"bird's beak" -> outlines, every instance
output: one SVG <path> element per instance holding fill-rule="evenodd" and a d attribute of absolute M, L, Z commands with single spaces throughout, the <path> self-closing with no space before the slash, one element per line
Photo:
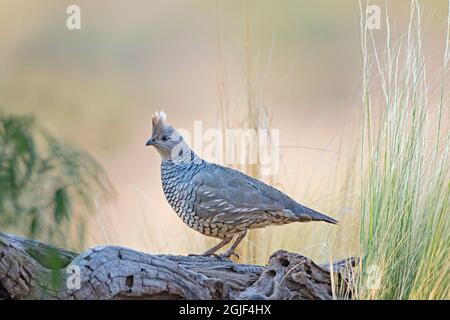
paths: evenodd
<path fill-rule="evenodd" d="M 145 145 L 147 146 L 151 146 L 154 145 L 155 141 L 155 139 L 154 138 L 150 138 L 146 143 Z"/>

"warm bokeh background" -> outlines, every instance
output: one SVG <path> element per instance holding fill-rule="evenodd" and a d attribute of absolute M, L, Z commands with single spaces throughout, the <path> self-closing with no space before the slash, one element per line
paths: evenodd
<path fill-rule="evenodd" d="M 357 210 L 350 201 L 342 201 L 341 195 L 357 192 L 357 180 L 346 191 L 345 172 L 356 166 L 354 146 L 359 133 L 360 83 L 359 7 L 358 0 L 274 1 L 150 1 L 138 0 L 124 1 L 0 0 L 0 107 L 8 113 L 34 113 L 40 123 L 61 139 L 88 151 L 105 167 L 117 191 L 116 200 L 99 199 L 96 214 L 92 216 L 87 237 L 87 245 L 116 244 L 147 251 L 185 254 L 202 251 L 214 242 L 185 227 L 163 198 L 159 174 L 159 154 L 143 145 L 151 130 L 151 113 L 163 107 L 174 126 L 192 130 L 194 121 L 201 120 L 205 129 L 219 127 L 218 107 L 223 96 L 218 94 L 218 82 L 225 81 L 227 98 L 236 111 L 246 102 L 241 98 L 245 82 L 245 59 L 249 57 L 261 101 L 271 114 L 271 126 L 280 130 L 282 167 L 273 180 L 280 188 L 299 201 L 340 219 L 339 227 L 292 225 L 257 231 L 253 239 L 261 239 L 261 249 L 253 260 L 265 262 L 268 253 L 280 248 L 302 252 L 320 261 L 328 260 L 330 254 L 340 257 L 353 254 L 356 220 Z M 447 10 L 447 0 L 423 0 L 425 37 L 431 66 L 441 58 Z M 389 1 L 393 30 L 404 30 L 409 15 L 409 0 Z M 71 4 L 80 5 L 82 13 L 82 30 L 73 32 L 65 28 L 66 7 Z"/>

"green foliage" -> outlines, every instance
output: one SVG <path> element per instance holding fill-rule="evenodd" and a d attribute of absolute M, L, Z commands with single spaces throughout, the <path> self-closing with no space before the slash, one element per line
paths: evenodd
<path fill-rule="evenodd" d="M 56 190 L 54 196 L 55 209 L 54 212 L 54 217 L 57 223 L 62 223 L 60 222 L 64 219 L 68 219 L 70 217 L 71 211 L 71 207 L 70 198 L 67 191 L 65 187 L 61 187 Z"/>
<path fill-rule="evenodd" d="M 0 114 L 0 226 L 2 230 L 14 230 L 32 238 L 37 238 L 57 243 L 63 245 L 78 246 L 82 245 L 83 235 L 78 231 L 82 229 L 88 212 L 92 211 L 95 197 L 99 195 L 111 193 L 112 188 L 102 167 L 88 154 L 61 142 L 39 126 L 31 116 L 12 116 Z"/>
<path fill-rule="evenodd" d="M 405 36 L 397 46 L 390 43 L 389 19 L 385 25 L 388 40 L 382 55 L 376 45 L 372 34 L 363 26 L 362 33 L 364 86 L 363 99 L 365 118 L 362 142 L 364 146 L 361 200 L 361 246 L 363 259 L 356 297 L 372 299 L 448 299 L 450 284 L 450 258 L 450 192 L 448 180 L 450 171 L 449 160 L 450 134 L 443 130 L 444 113 L 448 111 L 448 93 L 445 89 L 445 77 L 449 63 L 449 24 L 447 28 L 446 46 L 442 68 L 441 81 L 437 82 L 440 95 L 434 104 L 431 94 L 433 87 L 426 79 L 425 56 L 422 52 L 420 5 L 412 0 L 410 23 Z M 381 88 L 381 101 L 374 102 L 377 87 Z M 360 24 L 365 27 L 365 19 Z M 381 115 L 377 122 L 377 114 Z"/>

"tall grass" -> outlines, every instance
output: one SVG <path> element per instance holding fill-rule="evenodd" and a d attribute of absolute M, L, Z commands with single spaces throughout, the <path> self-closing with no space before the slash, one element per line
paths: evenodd
<path fill-rule="evenodd" d="M 302 226 L 302 233 L 296 233 L 294 227 L 283 226 L 287 232 L 278 233 L 273 229 L 253 230 L 241 247 L 240 253 L 244 261 L 263 263 L 274 248 L 295 247 L 304 253 L 305 245 L 312 245 L 322 231 L 330 233 L 325 243 L 331 245 L 328 249 L 330 260 L 345 252 L 357 254 L 363 258 L 355 277 L 351 297 L 361 299 L 444 299 L 449 297 L 450 280 L 448 271 L 450 267 L 449 207 L 450 195 L 448 151 L 450 147 L 450 135 L 448 129 L 449 101 L 448 92 L 445 88 L 449 62 L 449 22 L 446 27 L 444 52 L 440 73 L 427 79 L 426 56 L 422 38 L 422 17 L 420 3 L 412 0 L 409 23 L 406 31 L 399 40 L 395 41 L 390 25 L 389 12 L 386 1 L 385 21 L 381 30 L 372 31 L 367 28 L 366 7 L 361 5 L 362 93 L 363 115 L 361 125 L 360 147 L 355 147 L 351 156 L 351 165 L 357 155 L 362 169 L 356 174 L 349 163 L 336 164 L 336 171 L 341 173 L 334 183 L 335 197 L 341 197 L 332 203 L 330 209 L 354 207 L 355 198 L 348 195 L 353 190 L 359 190 L 356 200 L 361 216 L 342 221 L 338 228 L 322 230 L 318 225 L 314 226 L 314 232 L 310 232 L 309 226 Z M 235 103 L 239 109 L 233 109 L 227 91 L 226 66 L 221 59 L 218 86 L 220 100 L 219 115 L 223 128 L 243 127 L 256 129 L 269 127 L 271 119 L 264 106 L 260 84 L 261 78 L 256 73 L 258 60 L 252 52 L 249 15 L 247 7 L 244 59 L 244 79 L 241 99 Z M 260 179 L 257 165 L 238 168 Z M 219 37 L 219 55 L 223 59 L 221 41 Z M 267 181 L 277 186 L 276 180 Z"/>
<path fill-rule="evenodd" d="M 272 129 L 272 112 L 277 107 L 268 105 L 265 96 L 266 79 L 275 49 L 273 41 L 266 52 L 257 48 L 253 41 L 252 1 L 245 1 L 243 20 L 243 42 L 240 56 L 242 76 L 237 84 L 231 82 L 228 76 L 229 69 L 225 45 L 224 45 L 221 7 L 218 6 L 218 78 L 217 84 L 219 100 L 218 107 L 218 118 L 223 129 L 244 129 L 249 130 Z M 267 263 L 267 259 L 275 250 L 284 249 L 302 253 L 320 262 L 325 262 L 337 257 L 346 257 L 357 242 L 357 233 L 353 230 L 359 226 L 356 219 L 338 227 L 324 223 L 302 224 L 292 224 L 279 227 L 275 226 L 251 230 L 238 248 L 239 261 L 261 264 Z M 294 187 L 287 186 L 283 163 L 279 166 L 281 174 L 273 175 L 262 175 L 259 161 L 255 164 L 234 165 L 234 167 L 283 191 L 302 202 L 309 204 L 313 197 L 323 198 L 327 191 L 329 200 L 318 201 L 313 205 L 315 209 L 328 213 L 341 221 L 343 209 L 354 207 L 353 183 L 355 178 L 354 169 L 354 154 L 347 158 L 335 157 L 334 172 L 328 172 L 317 167 L 317 173 L 322 175 L 321 184 L 329 189 L 317 190 L 308 177 L 298 177 Z M 284 157 L 295 157 L 298 161 L 298 166 L 302 165 L 302 152 L 313 150 L 318 153 L 318 157 L 323 158 L 329 150 L 315 147 L 295 145 L 296 146 L 280 146 L 281 163 Z M 247 149 L 251 152 L 258 148 L 257 141 L 251 141 Z M 301 193 L 295 186 L 300 186 L 304 189 Z M 287 154 L 287 150 L 300 152 Z M 341 153 L 340 147 L 337 153 Z"/>
<path fill-rule="evenodd" d="M 222 31 L 221 8 L 217 7 L 218 17 L 218 44 L 219 64 L 220 66 L 217 83 L 219 96 L 219 117 L 222 130 L 240 128 L 248 130 L 254 130 L 256 134 L 259 129 L 268 129 L 270 124 L 270 117 L 263 103 L 262 93 L 261 89 L 262 85 L 262 77 L 257 75 L 258 63 L 253 52 L 252 43 L 251 17 L 249 4 L 246 0 L 245 5 L 244 27 L 245 25 L 245 41 L 243 58 L 243 88 L 236 104 L 233 106 L 230 100 L 230 89 L 227 85 L 226 72 L 226 68 L 223 49 Z M 255 262 L 262 262 L 257 257 L 262 256 L 261 252 L 267 252 L 267 244 L 270 240 L 271 236 L 270 232 L 265 232 L 265 245 L 262 244 L 262 237 L 258 236 L 258 231 L 251 230 L 246 237 L 238 249 L 238 254 L 250 261 Z M 247 163 L 235 165 L 236 168 L 256 178 L 262 179 L 258 163 L 254 164 Z M 257 141 L 249 141 L 248 150 L 253 153 L 258 148 Z M 265 177 L 267 182 L 272 183 L 274 182 L 271 176 Z"/>
<path fill-rule="evenodd" d="M 354 294 L 355 298 L 374 299 L 449 299 L 450 261 L 449 257 L 450 243 L 449 227 L 450 209 L 449 161 L 450 135 L 445 126 L 448 122 L 449 102 L 448 91 L 445 87 L 449 58 L 449 22 L 447 26 L 442 71 L 436 78 L 427 79 L 426 66 L 426 53 L 423 46 L 421 5 L 416 1 L 411 1 L 408 30 L 396 44 L 392 39 L 389 17 L 386 9 L 386 20 L 382 28 L 385 32 L 383 50 L 379 48 L 376 37 L 367 27 L 365 7 L 361 6 L 361 36 L 363 67 L 362 101 L 364 110 L 364 117 L 361 143 L 362 147 L 361 225 L 360 238 L 362 262 Z"/>

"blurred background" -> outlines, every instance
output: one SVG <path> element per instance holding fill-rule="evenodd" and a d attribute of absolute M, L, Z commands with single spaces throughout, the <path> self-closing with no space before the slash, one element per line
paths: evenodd
<path fill-rule="evenodd" d="M 266 110 L 270 128 L 280 129 L 280 170 L 276 175 L 265 179 L 300 202 L 340 220 L 338 227 L 319 223 L 281 226 L 252 231 L 240 261 L 264 263 L 274 250 L 284 249 L 302 253 L 320 262 L 353 255 L 357 249 L 358 225 L 358 208 L 353 200 L 359 190 L 358 181 L 349 173 L 359 169 L 357 154 L 361 101 L 361 60 L 358 0 L 204 1 L 120 1 L 0 0 L 0 109 L 7 114 L 34 114 L 37 122 L 60 140 L 90 153 L 104 168 L 116 191 L 115 197 L 96 196 L 93 211 L 86 224 L 85 247 L 106 244 L 121 245 L 153 253 L 185 254 L 202 252 L 216 242 L 186 227 L 165 201 L 160 181 L 160 158 L 155 150 L 143 146 L 151 131 L 151 114 L 164 108 L 173 127 L 192 130 L 194 121 L 203 121 L 203 128 L 221 128 L 225 122 L 223 110 L 228 109 L 231 126 L 239 127 L 248 112 L 248 97 L 254 97 L 255 107 Z M 447 6 L 447 0 L 423 1 L 424 35 L 431 71 L 442 55 Z M 393 30 L 403 30 L 408 23 L 410 1 L 388 1 Z M 68 30 L 66 8 L 73 3 L 81 7 L 81 30 Z M 379 4 L 384 9 L 384 1 L 372 1 Z"/>

